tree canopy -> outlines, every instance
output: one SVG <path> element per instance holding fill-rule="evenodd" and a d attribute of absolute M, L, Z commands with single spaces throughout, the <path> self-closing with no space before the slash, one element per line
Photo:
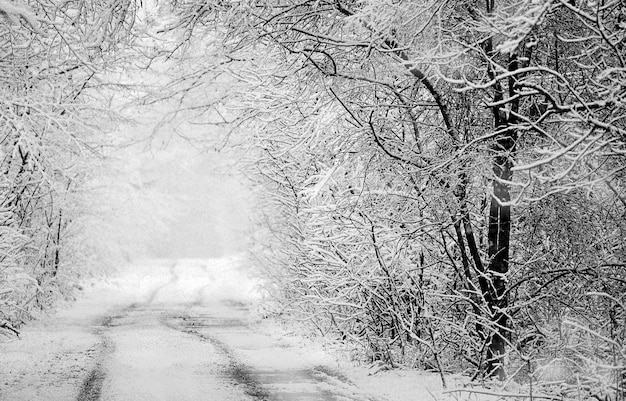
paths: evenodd
<path fill-rule="evenodd" d="M 477 375 L 515 376 L 526 369 L 538 372 L 552 360 L 561 360 L 570 378 L 583 373 L 591 395 L 607 377 L 619 377 L 624 354 L 623 324 L 625 97 L 624 52 L 626 29 L 623 2 L 554 0 L 465 2 L 307 1 L 193 2 L 179 3 L 180 21 L 191 37 L 212 37 L 221 47 L 219 65 L 237 79 L 230 104 L 241 112 L 239 119 L 249 150 L 248 170 L 263 190 L 259 262 L 273 282 L 273 294 L 292 312 L 304 315 L 323 333 L 333 333 L 358 346 L 373 360 L 435 368 L 442 371 L 470 369 Z"/>

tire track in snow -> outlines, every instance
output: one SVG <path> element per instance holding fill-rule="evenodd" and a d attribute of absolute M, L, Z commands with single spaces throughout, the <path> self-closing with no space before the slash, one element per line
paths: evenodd
<path fill-rule="evenodd" d="M 171 276 L 169 281 L 159 286 L 151 291 L 146 302 L 147 305 L 151 305 L 153 303 L 160 291 L 164 290 L 163 289 L 176 283 L 180 280 L 180 276 L 176 271 L 176 267 L 178 263 L 176 260 L 174 263 L 170 265 L 169 270 L 170 276 Z"/>
<path fill-rule="evenodd" d="M 96 401 L 100 399 L 102 387 L 102 384 L 106 375 L 101 366 L 99 365 L 91 371 L 88 376 L 84 381 L 81 387 L 81 390 L 77 398 L 77 401 Z"/>
<path fill-rule="evenodd" d="M 101 339 L 99 350 L 95 365 L 83 381 L 78 395 L 75 401 L 96 401 L 100 400 L 104 380 L 106 377 L 106 372 L 103 366 L 105 360 L 115 349 L 114 345 L 106 335 L 105 331 L 109 328 L 116 326 L 115 320 L 123 318 L 127 316 L 129 312 L 137 308 L 138 304 L 132 304 L 122 309 L 109 315 L 101 319 L 95 332 Z"/>
<path fill-rule="evenodd" d="M 97 401 L 101 399 L 102 387 L 107 373 L 103 367 L 103 363 L 107 356 L 115 351 L 112 343 L 106 336 L 105 331 L 112 327 L 118 326 L 117 320 L 127 317 L 130 312 L 138 308 L 140 304 L 134 303 L 124 308 L 104 317 L 100 322 L 95 332 L 102 339 L 95 366 L 89 373 L 82 383 L 79 394 L 76 399 L 78 401 Z M 160 292 L 166 288 L 175 284 L 180 281 L 180 276 L 176 270 L 178 262 L 174 262 L 169 267 L 170 280 L 158 286 L 150 291 L 147 301 L 142 304 L 149 307 L 156 300 Z M 205 288 L 202 287 L 196 297 L 195 303 L 201 303 L 201 297 Z M 203 263 L 202 270 L 208 273 L 208 269 Z"/>
<path fill-rule="evenodd" d="M 244 364 L 236 357 L 233 349 L 225 342 L 210 333 L 212 329 L 253 330 L 250 326 L 239 319 L 233 318 L 219 318 L 209 315 L 177 315 L 163 316 L 163 324 L 173 329 L 192 335 L 210 343 L 222 354 L 228 358 L 229 365 L 224 374 L 230 379 L 244 386 L 246 394 L 255 400 L 270 401 L 379 401 L 375 398 L 361 393 L 357 394 L 350 391 L 356 387 L 346 377 L 330 368 L 320 365 L 307 368 L 285 369 L 278 366 L 274 369 L 260 368 Z M 234 301 L 222 301 L 227 305 L 233 303 L 231 307 L 240 306 Z"/>
<path fill-rule="evenodd" d="M 253 378 L 250 370 L 236 359 L 228 345 L 221 341 L 205 333 L 200 332 L 193 327 L 203 327 L 197 323 L 197 317 L 188 316 L 164 316 L 162 322 L 166 327 L 192 335 L 210 343 L 221 354 L 227 358 L 229 362 L 227 370 L 224 373 L 226 377 L 232 380 L 237 384 L 243 385 L 245 389 L 245 394 L 251 397 L 255 400 L 263 401 L 267 401 L 271 400 L 268 391 L 258 382 Z M 237 319 L 223 319 L 227 325 L 240 326 L 244 326 L 243 322 Z M 177 321 L 182 321 L 182 324 L 178 324 Z M 207 317 L 206 319 L 215 319 Z"/>

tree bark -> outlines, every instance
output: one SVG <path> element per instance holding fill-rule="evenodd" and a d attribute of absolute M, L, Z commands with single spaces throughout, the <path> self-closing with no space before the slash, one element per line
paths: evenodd
<path fill-rule="evenodd" d="M 505 379 L 504 359 L 506 340 L 508 333 L 508 321 L 506 309 L 508 305 L 508 298 L 506 294 L 506 275 L 509 269 L 509 256 L 511 223 L 510 190 L 507 183 L 512 177 L 512 154 L 515 150 L 516 136 L 514 129 L 508 129 L 496 141 L 495 147 L 496 155 L 493 162 L 493 170 L 495 177 L 492 184 L 493 194 L 490 202 L 488 232 L 488 250 L 489 262 L 486 272 L 489 282 L 488 289 L 484 295 L 491 315 L 492 332 L 489 340 L 487 352 L 487 371 L 489 375 L 496 375 L 501 379 Z"/>

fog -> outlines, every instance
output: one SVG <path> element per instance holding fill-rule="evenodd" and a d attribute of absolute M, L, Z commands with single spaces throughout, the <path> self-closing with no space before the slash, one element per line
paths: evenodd
<path fill-rule="evenodd" d="M 114 264 L 144 258 L 216 258 L 238 253 L 246 249 L 249 230 L 250 202 L 249 192 L 235 165 L 237 157 L 232 151 L 220 152 L 214 150 L 224 140 L 221 131 L 211 126 L 190 124 L 181 118 L 163 123 L 162 117 L 172 108 L 163 104 L 159 110 L 129 108 L 124 111 L 133 115 L 133 120 L 121 124 L 111 133 L 114 145 L 104 152 L 106 156 L 91 173 L 88 187 L 90 196 L 85 202 L 88 217 L 84 221 L 83 228 L 88 245 L 93 251 L 95 261 L 112 260 Z"/>
<path fill-rule="evenodd" d="M 232 162 L 229 157 L 218 153 L 198 154 L 197 150 L 189 147 L 178 147 L 174 149 L 165 149 L 161 151 L 170 156 L 163 161 L 164 165 L 156 166 L 158 171 L 166 171 L 170 173 L 160 178 L 157 184 L 165 193 L 170 192 L 180 203 L 174 206 L 176 216 L 166 223 L 165 234 L 155 241 L 154 246 L 150 248 L 151 256 L 170 258 L 199 258 L 220 257 L 239 252 L 245 249 L 249 218 L 249 198 L 241 178 L 232 167 L 227 166 Z"/>

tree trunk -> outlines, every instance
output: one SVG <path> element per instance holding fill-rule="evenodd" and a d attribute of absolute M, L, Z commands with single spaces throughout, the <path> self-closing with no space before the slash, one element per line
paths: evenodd
<path fill-rule="evenodd" d="M 63 218 L 62 210 L 63 209 L 59 210 L 58 223 L 56 237 L 54 240 L 55 250 L 54 257 L 53 278 L 57 275 L 60 263 L 60 241 L 61 233 Z"/>
<path fill-rule="evenodd" d="M 501 135 L 497 140 L 495 146 L 496 155 L 493 164 L 493 170 L 495 177 L 493 181 L 493 195 L 490 202 L 488 233 L 488 249 L 489 263 L 486 273 L 489 281 L 488 290 L 484 295 L 489 308 L 492 330 L 489 340 L 487 354 L 487 371 L 489 375 L 496 375 L 501 379 L 506 378 L 503 364 L 508 327 L 507 309 L 508 303 L 508 298 L 506 294 L 506 275 L 509 269 L 509 255 L 511 222 L 510 191 L 507 183 L 512 177 L 512 154 L 515 148 L 516 134 L 514 130 L 510 129 Z"/>

